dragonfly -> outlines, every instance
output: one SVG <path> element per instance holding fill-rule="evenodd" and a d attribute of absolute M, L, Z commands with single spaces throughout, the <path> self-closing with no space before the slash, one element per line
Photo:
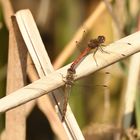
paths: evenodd
<path fill-rule="evenodd" d="M 65 87 L 64 91 L 65 95 L 63 105 L 62 117 L 62 121 L 66 120 L 65 119 L 65 117 L 67 109 L 68 100 L 71 90 L 71 88 L 74 82 L 74 80 L 76 73 L 76 69 L 81 61 L 82 60 L 83 60 L 85 56 L 89 54 L 92 51 L 90 50 L 94 50 L 93 55 L 96 65 L 97 67 L 98 65 L 98 64 L 95 57 L 96 52 L 100 49 L 100 51 L 108 54 L 110 53 L 106 51 L 101 47 L 106 45 L 104 45 L 105 39 L 106 38 L 102 35 L 100 36 L 99 36 L 95 39 L 90 39 L 87 45 L 87 46 L 80 54 L 72 63 L 68 69 L 67 72 L 67 74 L 64 81 L 65 83 Z M 129 43 L 127 43 L 127 45 L 132 45 Z M 120 54 L 124 56 L 126 55 L 122 54 Z M 106 87 L 106 85 L 104 85 L 102 86 Z"/>
<path fill-rule="evenodd" d="M 105 46 L 103 43 L 105 42 L 105 38 L 102 34 L 102 36 L 98 36 L 97 39 L 90 39 L 87 45 L 87 46 L 81 53 L 73 62 L 70 67 L 72 68 L 70 69 L 75 69 L 76 65 L 78 65 L 79 62 L 89 53 L 90 53 L 91 50 L 95 49 L 94 54 L 93 55 L 97 66 L 98 66 L 97 62 L 95 58 L 95 55 L 98 49 L 99 49 L 103 52 L 106 52 L 107 54 L 107 52 L 103 50 L 101 46 Z"/>
<path fill-rule="evenodd" d="M 101 47 L 105 41 L 105 37 L 103 36 L 98 36 L 97 39 L 93 39 L 89 40 L 89 41 L 86 48 L 81 53 L 73 62 L 70 66 L 70 68 L 68 68 L 67 73 L 67 74 L 64 81 L 65 81 L 65 88 L 64 90 L 65 94 L 63 106 L 62 117 L 62 121 L 66 120 L 65 119 L 65 115 L 67 110 L 68 98 L 69 97 L 72 85 L 73 85 L 76 72 L 76 68 L 81 61 L 91 50 L 95 49 L 94 54 L 94 58 L 97 66 L 97 62 L 95 58 L 95 55 L 98 49 L 100 48 L 102 52 L 105 52 Z"/>
<path fill-rule="evenodd" d="M 68 99 L 71 91 L 71 88 L 74 82 L 74 78 L 76 73 L 75 69 L 70 68 L 67 70 L 67 74 L 64 81 L 65 83 L 64 94 L 65 92 L 64 96 L 64 100 L 62 114 L 62 123 L 65 119 L 65 115 L 67 110 Z"/>

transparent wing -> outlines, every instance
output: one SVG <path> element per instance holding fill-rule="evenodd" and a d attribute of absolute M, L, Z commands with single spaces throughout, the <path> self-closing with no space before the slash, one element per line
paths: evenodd
<path fill-rule="evenodd" d="M 66 112 L 67 110 L 67 106 L 70 95 L 72 86 L 67 84 L 66 84 L 64 88 L 64 95 L 65 93 L 64 97 L 63 101 L 64 99 L 63 104 L 62 117 L 62 121 L 66 120 L 65 119 Z"/>

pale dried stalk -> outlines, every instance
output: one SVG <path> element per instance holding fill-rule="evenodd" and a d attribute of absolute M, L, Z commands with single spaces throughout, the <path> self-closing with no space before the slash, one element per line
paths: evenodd
<path fill-rule="evenodd" d="M 25 76 L 25 75 L 21 66 L 20 55 L 19 57 L 20 52 L 18 51 L 18 47 L 21 49 L 18 45 L 15 39 L 13 28 L 10 18 L 13 13 L 14 13 L 10 1 L 8 0 L 7 1 L 1 0 L 2 8 L 3 8 L 4 16 L 7 27 L 9 30 L 9 46 L 8 59 L 8 63 L 7 82 L 7 94 L 9 94 L 17 89 L 18 89 L 24 86 L 25 82 L 24 80 Z M 25 113 L 24 114 L 25 109 L 24 106 L 21 106 L 17 108 L 6 113 L 6 120 L 5 124 L 6 128 L 6 134 L 5 136 L 6 140 L 12 140 L 10 139 L 19 140 L 25 140 L 25 139 L 26 119 L 24 115 Z M 24 54 L 26 53 L 25 47 L 21 52 Z M 2 133 L 5 134 L 5 131 Z M 19 45 L 22 46 L 22 44 Z"/>
<path fill-rule="evenodd" d="M 28 53 L 27 60 L 27 73 L 29 77 L 30 80 L 33 81 L 40 79 L 39 78 L 39 77 L 35 68 L 33 61 L 32 61 L 30 56 Z"/>
<path fill-rule="evenodd" d="M 26 69 L 27 73 L 27 74 L 31 82 L 35 81 L 39 79 L 39 77 L 36 71 L 33 63 L 29 54 L 28 53 L 27 60 L 27 71 Z M 25 109 L 26 113 L 26 117 L 27 116 L 29 115 L 36 104 L 38 102 L 36 100 L 32 100 L 32 101 L 27 103 L 25 107 L 26 107 L 26 111 Z M 44 114 L 46 113 L 44 112 L 43 112 Z M 41 107 L 40 109 L 42 110 Z"/>
<path fill-rule="evenodd" d="M 95 11 L 93 11 L 93 12 L 90 16 L 77 31 L 70 42 L 65 46 L 63 51 L 61 53 L 56 59 L 56 60 L 53 65 L 55 69 L 56 69 L 62 66 L 66 60 L 67 60 L 69 56 L 71 56 L 75 49 L 77 48 L 76 45 L 75 41 L 79 41 L 79 43 L 82 39 L 83 35 L 83 30 L 84 26 L 86 28 L 86 32 L 88 32 L 93 26 L 97 19 L 106 8 L 105 4 L 103 3 L 105 2 L 100 2 L 100 3 L 97 7 Z"/>
<path fill-rule="evenodd" d="M 109 121 L 109 117 L 111 110 L 111 102 L 110 97 L 111 95 L 110 88 L 105 88 L 104 91 L 103 96 L 104 94 L 104 108 L 102 119 L 103 117 L 103 122 L 105 122 Z M 110 74 L 106 74 L 104 78 L 103 84 L 108 86 L 109 87 L 111 80 L 111 75 Z M 105 69 L 107 70 L 108 71 L 112 68 L 109 67 Z"/>
<path fill-rule="evenodd" d="M 31 14 L 29 10 L 22 10 L 18 12 L 15 15 L 20 31 L 23 37 L 30 54 L 32 58 L 36 68 L 40 77 L 41 78 L 45 76 L 54 71 L 47 53 L 46 54 L 45 48 L 39 34 L 38 30 Z M 62 105 L 64 96 L 63 98 L 64 92 L 63 94 L 62 90 L 58 90 L 56 91 L 52 91 L 54 92 L 49 94 L 49 95 L 52 101 L 52 103 L 54 107 L 56 106 L 59 108 L 58 113 L 59 117 L 60 115 L 60 120 L 59 120 L 56 114 L 53 109 L 49 99 L 48 100 L 48 95 L 45 99 L 45 96 L 40 99 L 39 98 L 39 103 L 44 103 L 45 106 L 44 107 L 42 106 L 42 107 L 43 112 L 46 108 L 47 119 L 48 118 L 51 123 L 54 130 L 56 129 L 58 130 L 56 131 L 60 137 L 60 133 L 61 134 L 65 134 L 62 126 L 60 121 L 61 119 L 62 117 L 62 113 L 60 112 L 61 108 L 58 104 Z M 78 139 L 84 139 L 82 134 L 80 130 L 72 113 L 72 112 L 69 111 L 66 115 L 66 120 L 63 124 L 64 127 L 69 139 Z M 61 139 L 67 139 L 65 138 L 66 136 L 64 135 L 62 136 L 61 137 Z M 72 116 L 69 118 L 67 118 L 67 115 Z M 46 105 L 44 101 L 45 101 L 46 99 L 47 105 Z M 76 127 L 74 128 L 73 129 L 73 124 Z M 44 105 L 43 104 L 39 104 L 41 105 Z M 61 129 L 61 133 L 59 131 L 60 131 Z M 43 102 L 42 101 L 43 98 Z M 56 127 L 57 124 L 57 128 Z"/>
<path fill-rule="evenodd" d="M 127 82 L 126 90 L 125 95 L 125 99 L 124 99 L 125 101 L 123 105 L 124 105 L 123 120 L 123 127 L 125 128 L 129 128 L 131 124 L 133 112 L 134 112 L 134 106 L 136 99 L 137 90 L 139 81 L 140 71 L 140 53 L 136 53 L 138 54 L 133 55 L 130 60 L 129 69 L 128 77 Z M 132 5 L 131 6 L 132 9 L 130 10 L 133 14 L 137 12 L 138 10 L 136 4 L 135 7 L 135 11 Z M 140 17 L 138 17 L 138 21 L 137 28 L 138 32 L 140 29 Z M 136 3 L 139 1 L 135 1 Z"/>
<path fill-rule="evenodd" d="M 125 128 L 129 128 L 131 124 L 132 117 L 134 109 L 134 108 L 136 97 L 137 88 L 139 79 L 140 71 L 140 53 L 139 53 L 135 54 L 135 55 L 131 57 L 129 68 L 128 78 L 127 83 L 125 97 L 124 107 L 125 107 L 124 111 L 123 122 L 123 127 Z"/>
<path fill-rule="evenodd" d="M 105 51 L 111 52 L 109 53 L 111 54 L 102 53 L 98 51 L 96 55 L 96 59 L 98 63 L 98 65 L 97 67 L 94 61 L 92 53 L 91 55 L 90 53 L 80 64 L 77 68 L 76 71 L 76 75 L 75 80 L 88 75 L 109 65 L 110 65 L 135 53 L 140 52 L 140 42 L 139 35 L 140 37 L 140 32 L 137 32 L 133 34 L 113 43 L 106 47 Z M 46 77 L 40 79 L 25 87 L 20 89 L 5 97 L 0 99 L 0 111 L 1 113 L 20 105 L 25 103 L 29 101 L 39 97 L 60 87 L 64 85 L 65 83 L 62 78 L 62 74 L 64 76 L 66 76 L 67 70 L 69 68 L 70 64 L 50 74 Z M 133 45 L 125 45 L 124 42 L 128 42 L 132 44 Z M 120 43 L 122 42 L 123 44 Z"/>
<path fill-rule="evenodd" d="M 23 48 L 21 43 L 20 46 L 16 43 L 15 37 L 12 32 L 14 32 L 13 29 L 12 25 L 10 29 L 10 33 L 9 40 L 10 38 L 9 45 L 8 63 L 7 83 L 6 94 L 8 95 L 12 93 L 14 91 L 24 86 L 25 85 L 26 73 L 25 75 L 26 56 L 27 52 L 26 48 Z M 25 110 L 25 106 L 23 105 L 24 106 L 19 106 L 19 107 L 6 113 L 6 123 L 5 121 L 6 127 L 6 139 L 8 140 L 12 139 L 17 140 L 25 140 L 26 124 Z M 23 60 L 21 63 L 21 56 L 22 55 Z M 22 65 L 23 67 L 20 66 Z M 24 67 L 23 65 L 24 63 Z"/>

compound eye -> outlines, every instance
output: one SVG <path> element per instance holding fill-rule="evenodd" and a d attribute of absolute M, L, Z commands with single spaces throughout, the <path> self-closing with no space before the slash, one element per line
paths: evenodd
<path fill-rule="evenodd" d="M 103 36 L 98 36 L 98 40 L 100 43 L 104 43 L 105 41 L 105 37 Z"/>

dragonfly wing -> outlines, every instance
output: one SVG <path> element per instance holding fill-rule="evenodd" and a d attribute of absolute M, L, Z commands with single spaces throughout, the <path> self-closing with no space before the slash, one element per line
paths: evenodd
<path fill-rule="evenodd" d="M 65 117 L 67 109 L 68 100 L 70 96 L 71 89 L 71 85 L 67 85 L 66 83 L 65 88 L 65 92 L 63 104 L 62 117 L 62 121 L 66 120 L 65 119 Z"/>

